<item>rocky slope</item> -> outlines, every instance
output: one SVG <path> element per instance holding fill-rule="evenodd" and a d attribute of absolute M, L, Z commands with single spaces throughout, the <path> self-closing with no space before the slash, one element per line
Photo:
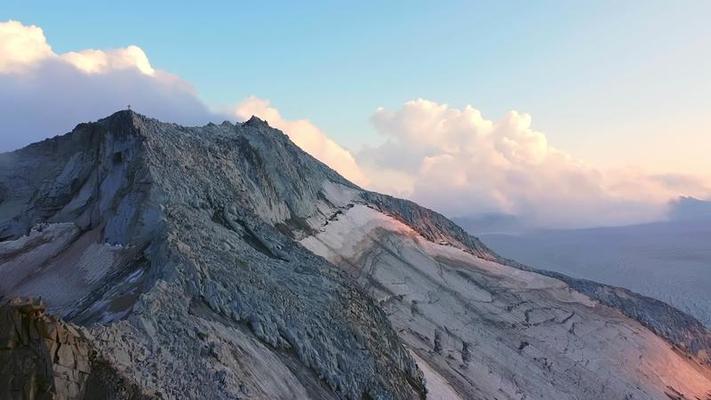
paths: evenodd
<path fill-rule="evenodd" d="M 80 329 L 46 314 L 44 305 L 40 302 L 27 299 L 14 299 L 0 307 L 0 399 L 81 399 L 144 400 L 153 397 L 143 395 L 137 385 L 122 376 L 108 363 L 100 357 L 92 347 L 91 341 Z"/>
<path fill-rule="evenodd" d="M 80 124 L 73 132 L 0 156 L 0 296 L 6 300 L 18 296 L 41 296 L 49 312 L 73 324 L 102 364 L 89 378 L 109 369 L 139 395 L 162 398 L 271 399 L 558 398 L 703 398 L 711 387 L 704 331 L 688 333 L 699 345 L 673 348 L 674 334 L 665 341 L 637 321 L 563 281 L 509 265 L 446 218 L 412 203 L 363 191 L 293 145 L 286 136 L 257 118 L 235 125 L 228 123 L 191 128 L 161 122 L 124 110 L 96 123 Z M 86 383 L 73 392 L 55 389 L 58 397 L 81 398 L 87 394 Z M 657 318 L 661 327 L 675 333 L 679 327 Z M 648 313 L 667 312 L 641 307 L 640 321 Z"/>
<path fill-rule="evenodd" d="M 4 277 L 0 286 L 1 296 L 42 296 L 50 313 L 86 327 L 98 352 L 142 387 L 168 398 L 422 398 L 424 389 L 420 372 L 377 305 L 338 270 L 294 242 L 286 233 L 297 235 L 309 227 L 305 218 L 318 214 L 317 204 L 327 204 L 320 187 L 327 180 L 343 180 L 289 143 L 289 139 L 256 119 L 241 125 L 210 125 L 196 130 L 163 123 L 129 112 L 120 112 L 96 123 L 79 125 L 72 133 L 0 156 L 0 183 L 5 189 L 0 209 L 0 255 Z"/>
<path fill-rule="evenodd" d="M 483 249 L 460 246 L 454 239 L 434 242 L 408 224 L 397 214 L 389 215 L 367 203 L 358 203 L 327 225 L 320 233 L 302 240 L 304 245 L 350 273 L 382 306 L 424 372 L 431 398 L 478 399 L 628 399 L 707 398 L 711 384 L 711 369 L 705 364 L 707 351 L 684 351 L 624 314 L 632 304 L 644 318 L 659 312 L 671 312 L 671 321 L 678 311 L 653 309 L 631 293 L 619 311 L 586 290 L 580 290 L 572 284 L 528 269 L 514 267 L 497 259 Z"/>

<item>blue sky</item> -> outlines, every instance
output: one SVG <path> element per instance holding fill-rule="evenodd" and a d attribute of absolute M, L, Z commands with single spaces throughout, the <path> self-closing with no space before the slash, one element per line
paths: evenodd
<path fill-rule="evenodd" d="M 559 181 L 574 182 L 562 189 L 578 205 L 577 180 L 581 175 L 603 203 L 617 206 L 612 214 L 639 208 L 638 200 L 654 192 L 657 205 L 676 195 L 697 195 L 711 191 L 711 158 L 707 155 L 711 140 L 711 1 L 537 1 L 482 2 L 468 1 L 310 2 L 248 2 L 86 1 L 51 2 L 3 0 L 0 21 L 19 20 L 23 36 L 38 26 L 52 50 L 24 67 L 23 75 L 40 74 L 42 85 L 27 86 L 0 63 L 0 86 L 6 81 L 5 103 L 23 99 L 25 110 L 57 108 L 54 115 L 32 129 L 70 129 L 72 123 L 101 116 L 72 109 L 64 97 L 70 84 L 55 83 L 69 71 L 55 63 L 67 52 L 91 49 L 107 50 L 139 45 L 155 69 L 171 72 L 194 87 L 198 96 L 188 95 L 154 76 L 129 77 L 123 69 L 101 74 L 72 71 L 69 75 L 81 89 L 69 95 L 103 97 L 102 111 L 115 108 L 110 96 L 120 94 L 122 101 L 142 95 L 140 88 L 149 83 L 154 112 L 167 119 L 188 113 L 201 116 L 202 103 L 214 110 L 230 110 L 250 96 L 269 100 L 280 114 L 281 126 L 301 147 L 318 152 L 330 138 L 350 151 L 350 155 L 338 149 L 319 159 L 346 163 L 345 169 L 359 169 L 364 182 L 390 167 L 387 184 L 370 186 L 448 209 L 452 204 L 417 192 L 426 180 L 421 171 L 433 156 L 459 157 L 460 181 L 451 182 L 452 197 L 461 192 L 467 201 L 495 204 L 494 211 L 536 213 Z M 490 158 L 494 168 L 503 156 L 511 169 L 483 192 L 471 191 L 487 179 L 462 166 Z M 465 110 L 470 104 L 495 126 L 505 126 L 486 143 L 500 153 L 482 155 L 470 147 L 488 127 Z M 405 119 L 464 123 L 469 131 L 463 140 L 456 131 L 431 133 L 438 125 L 424 123 L 414 132 Z M 0 110 L 3 120 L 17 119 L 8 132 L 24 132 L 25 114 Z M 382 163 L 389 158 L 404 158 L 409 170 Z M 598 204 L 590 206 L 585 224 L 601 212 Z M 83 100 L 75 108 L 88 107 Z M 466 204 L 456 207 L 461 215 Z M 418 98 L 428 102 L 407 103 Z"/>
<path fill-rule="evenodd" d="M 535 128 L 546 133 L 552 143 L 590 161 L 622 164 L 624 153 L 609 147 L 621 140 L 628 148 L 651 135 L 697 137 L 692 126 L 711 110 L 711 23 L 711 2 L 619 1 L 574 2 L 560 1 L 535 2 L 410 2 L 279 2 L 135 2 L 67 1 L 59 2 L 3 1 L 0 19 L 13 19 L 42 27 L 56 52 L 88 48 L 110 48 L 136 44 L 145 50 L 154 65 L 177 74 L 193 84 L 207 104 L 230 104 L 251 94 L 270 99 L 286 117 L 307 117 L 351 149 L 375 139 L 368 118 L 377 106 L 393 107 L 418 96 L 459 107 L 471 104 L 494 118 L 513 108 L 533 115 Z M 706 165 L 706 160 L 689 160 L 677 168 L 688 169 Z M 645 162 L 645 155 L 628 150 L 632 159 Z M 679 124 L 684 131 L 669 132 Z M 657 143 L 650 152 L 660 153 Z M 667 166 L 675 160 L 659 160 Z"/>

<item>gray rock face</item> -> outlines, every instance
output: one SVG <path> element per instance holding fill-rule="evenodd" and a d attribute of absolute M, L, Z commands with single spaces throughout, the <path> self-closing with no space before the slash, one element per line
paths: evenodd
<path fill-rule="evenodd" d="M 443 216 L 407 201 L 361 190 L 292 144 L 286 136 L 255 117 L 237 126 L 229 123 L 193 128 L 164 123 L 124 110 L 98 122 L 78 125 L 73 132 L 0 156 L 0 298 L 41 295 L 49 312 L 81 326 L 100 361 L 93 376 L 110 382 L 113 375 L 136 386 L 139 395 L 164 398 L 265 399 L 412 399 L 425 397 L 425 378 L 433 396 L 440 392 L 464 398 L 491 398 L 491 393 L 508 393 L 509 398 L 566 393 L 575 398 L 588 399 L 600 384 L 598 376 L 576 366 L 575 374 L 558 373 L 570 357 L 559 354 L 560 366 L 550 367 L 563 391 L 534 384 L 546 376 L 545 335 L 533 328 L 526 340 L 512 324 L 539 326 L 538 322 L 573 323 L 556 296 L 570 296 L 582 316 L 590 316 L 594 327 L 613 322 L 643 331 L 635 355 L 643 354 L 658 337 L 619 313 L 583 313 L 589 298 L 558 280 L 508 267 L 533 280 L 498 282 L 502 279 L 475 272 L 481 261 L 504 266 L 494 253 Z M 372 267 L 384 271 L 407 271 L 420 277 L 430 261 L 420 264 L 408 258 L 428 246 L 456 249 L 467 254 L 467 266 L 444 261 L 440 270 L 448 280 L 419 286 L 382 279 L 353 279 L 353 275 Z M 324 249 L 323 234 L 331 235 L 341 219 L 365 209 L 401 224 L 391 230 L 356 230 L 374 240 L 359 241 L 352 237 Z M 433 296 L 454 296 L 450 305 L 480 316 L 471 323 L 487 332 L 485 346 L 476 340 L 477 331 L 454 335 L 451 331 L 464 320 L 432 305 Z M 514 317 L 498 316 L 518 295 L 510 293 L 541 281 L 547 282 Z M 488 369 L 516 376 L 517 353 L 533 352 L 521 385 L 490 379 Z M 696 357 L 707 351 L 705 341 L 679 348 Z M 589 352 L 605 342 L 580 339 L 577 347 Z M 636 382 L 630 375 L 607 387 L 623 390 Z M 702 381 L 680 386 L 671 378 L 674 388 L 692 393 Z M 577 394 L 573 376 L 578 376 L 589 392 Z M 416 238 L 417 246 L 404 245 L 403 238 Z M 496 296 L 498 303 L 483 310 L 474 306 L 491 303 Z M 678 337 L 697 337 L 706 331 L 685 333 Z M 666 312 L 642 306 L 643 313 Z M 679 324 L 668 324 L 668 331 L 677 332 Z M 409 288 L 401 293 L 393 289 L 398 285 Z M 568 326 L 555 339 L 565 338 Z M 495 362 L 497 352 L 508 355 Z"/>
<path fill-rule="evenodd" d="M 440 214 L 409 201 L 373 192 L 365 192 L 361 194 L 365 203 L 374 208 L 405 223 L 429 241 L 453 246 L 464 249 L 479 257 L 490 257 L 494 255 L 481 241 L 470 235 L 463 229 Z"/>
<path fill-rule="evenodd" d="M 142 395 L 138 387 L 115 371 L 111 365 L 98 357 L 85 333 L 79 328 L 63 322 L 45 314 L 44 306 L 40 301 L 16 299 L 0 306 L 0 398 L 21 400 L 36 399 L 80 399 L 149 400 L 151 396 Z"/>
<path fill-rule="evenodd" d="M 146 389 L 168 398 L 377 398 L 407 399 L 424 397 L 421 373 L 391 327 L 382 310 L 346 276 L 290 239 L 310 230 L 331 206 L 322 189 L 326 181 L 353 186 L 294 146 L 287 137 L 256 118 L 239 125 L 223 124 L 191 129 L 163 123 L 129 112 L 120 112 L 96 123 L 80 125 L 71 133 L 0 156 L 0 184 L 10 188 L 0 204 L 0 268 L 11 277 L 0 293 L 4 297 L 30 295 L 43 297 L 52 313 L 88 327 L 102 356 Z"/>

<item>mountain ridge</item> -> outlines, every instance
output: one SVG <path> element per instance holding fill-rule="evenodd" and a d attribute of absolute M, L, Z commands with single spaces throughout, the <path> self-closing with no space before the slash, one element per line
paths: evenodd
<path fill-rule="evenodd" d="M 0 157 L 0 263 L 10 279 L 0 285 L 0 297 L 43 296 L 50 312 L 82 326 L 100 353 L 133 383 L 167 397 L 262 398 L 424 398 L 426 384 L 417 360 L 432 362 L 438 353 L 418 353 L 406 345 L 383 301 L 314 249 L 303 245 L 365 207 L 376 215 L 388 215 L 429 242 L 463 250 L 477 259 L 506 263 L 481 242 L 438 213 L 405 200 L 362 190 L 295 146 L 286 135 L 254 116 L 244 123 L 186 127 L 162 122 L 125 110 L 93 123 L 80 124 L 69 134 L 49 139 Z M 462 362 L 473 350 L 462 343 Z M 472 386 L 458 391 L 480 390 Z"/>
<path fill-rule="evenodd" d="M 238 130 L 246 124 L 208 128 L 215 136 L 209 139 L 191 133 L 191 129 L 158 122 L 129 111 L 123 111 L 92 124 L 79 124 L 72 134 L 49 140 L 3 157 L 4 161 L 17 155 L 39 157 L 46 166 L 55 156 L 71 160 L 53 169 L 60 184 L 18 189 L 14 198 L 6 199 L 1 206 L 20 201 L 31 206 L 0 222 L 0 234 L 5 240 L 19 238 L 40 222 L 59 223 L 78 220 L 79 230 L 69 235 L 67 246 L 76 246 L 77 238 L 100 236 L 86 246 L 83 254 L 99 252 L 94 258 L 107 258 L 106 253 L 117 252 L 102 281 L 93 280 L 95 286 L 74 296 L 55 292 L 46 282 L 30 288 L 14 286 L 15 294 L 30 292 L 43 297 L 49 304 L 49 310 L 84 324 L 108 323 L 129 315 L 139 298 L 155 291 L 156 283 L 161 290 L 193 293 L 188 297 L 201 299 L 215 312 L 238 321 L 246 321 L 253 333 L 271 346 L 292 348 L 306 365 L 315 370 L 336 390 L 351 398 L 359 398 L 362 393 L 389 393 L 396 398 L 406 398 L 405 393 L 421 391 L 414 363 L 398 344 L 379 310 L 334 270 L 304 250 L 300 251 L 279 237 L 281 233 L 260 221 L 288 222 L 287 214 L 305 212 L 308 207 L 295 201 L 291 195 L 315 194 L 308 185 L 289 187 L 284 202 L 274 203 L 277 192 L 287 192 L 282 182 L 267 181 L 264 171 L 274 167 L 263 163 L 251 142 L 289 140 L 284 136 L 228 135 L 226 130 Z M 260 271 L 244 270 L 230 280 L 223 274 L 219 280 L 205 278 L 211 273 L 235 273 L 230 264 L 243 264 L 217 245 L 211 235 L 215 232 L 226 237 L 253 237 L 266 230 L 271 241 L 257 237 L 269 251 L 256 251 L 254 246 L 225 239 L 226 243 L 240 248 L 260 265 L 273 266 L 272 276 L 264 269 Z M 201 161 L 222 162 L 218 153 L 238 152 L 235 163 L 243 162 L 244 175 L 226 175 L 209 183 L 196 181 L 212 179 L 218 175 L 176 174 L 173 170 L 176 161 L 183 170 L 202 168 Z M 198 143 L 212 139 L 226 146 L 220 148 L 211 144 L 201 159 L 190 159 L 203 148 Z M 281 147 L 281 151 L 298 165 L 308 157 Z M 203 268 L 201 255 L 211 258 L 222 256 L 224 265 L 211 261 L 212 270 Z M 367 349 L 362 357 L 336 355 L 361 346 Z M 232 224 L 212 224 L 216 209 L 222 212 Z M 350 370 L 337 375 L 330 371 L 335 358 Z M 27 169 L 24 174 L 40 173 L 39 181 L 48 182 L 52 172 Z M 322 314 L 344 322 L 329 324 L 318 322 Z M 254 119 L 245 126 L 261 131 L 266 125 Z M 230 188 L 248 187 L 247 195 L 237 196 Z M 301 270 L 285 269 L 283 265 L 299 262 Z M 196 241 L 204 249 L 200 254 L 189 249 Z M 367 332 L 375 325 L 382 335 L 371 337 Z M 285 253 L 280 247 L 289 248 L 290 256 L 272 257 L 276 253 Z M 71 147 L 88 143 L 93 152 Z M 279 291 L 275 285 L 295 289 L 290 292 Z M 385 346 L 386 350 L 367 350 L 369 346 Z M 338 347 L 329 341 L 341 335 Z M 48 260 L 42 260 L 37 266 L 46 269 Z M 92 159 L 72 163 L 72 157 Z M 80 285 L 68 278 L 60 283 Z M 225 183 L 231 179 L 241 182 L 230 186 Z M 65 182 L 65 171 L 71 171 L 69 182 Z M 188 186 L 185 177 L 197 177 Z M 374 363 L 384 363 L 390 367 L 375 367 Z M 298 306 L 299 313 L 285 311 Z M 287 276 L 295 282 L 287 284 L 284 280 Z M 189 313 L 189 302 L 181 313 Z M 313 336 L 320 329 L 324 335 Z M 224 285 L 234 286 L 226 292 Z M 200 187 L 212 189 L 203 193 Z M 292 315 L 294 320 L 281 320 Z M 41 197 L 40 207 L 34 206 Z M 250 285 L 240 285 L 246 279 Z"/>

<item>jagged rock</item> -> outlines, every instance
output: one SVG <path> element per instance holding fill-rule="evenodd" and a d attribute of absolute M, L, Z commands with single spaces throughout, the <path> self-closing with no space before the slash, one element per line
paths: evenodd
<path fill-rule="evenodd" d="M 96 357 L 89 340 L 81 330 L 45 314 L 45 305 L 35 299 L 14 299 L 0 306 L 0 398 L 9 400 L 56 399 L 89 399 L 142 400 L 151 398 L 141 394 L 137 387 L 118 375 L 115 370 Z"/>
<path fill-rule="evenodd" d="M 344 274 L 294 241 L 318 228 L 340 200 L 330 195 L 326 183 L 357 188 L 292 144 L 286 136 L 254 118 L 243 124 L 208 125 L 202 128 L 188 128 L 159 122 L 125 110 L 96 123 L 80 124 L 72 133 L 0 155 L 0 184 L 13 187 L 0 204 L 0 268 L 11 277 L 0 286 L 0 296 L 36 295 L 44 298 L 50 312 L 89 328 L 93 345 L 106 361 L 144 388 L 168 398 L 241 398 L 246 391 L 254 398 L 359 398 L 407 399 L 425 396 L 421 374 L 380 308 Z"/>
<path fill-rule="evenodd" d="M 55 375 L 53 357 L 59 345 L 58 334 L 55 327 L 48 318 L 38 317 L 45 310 L 37 303 L 26 303 L 14 302 L 13 304 L 0 306 L 0 398 L 7 399 L 48 399 L 53 394 Z"/>
<path fill-rule="evenodd" d="M 286 136 L 255 117 L 244 123 L 183 127 L 123 111 L 95 123 L 79 124 L 72 132 L 0 156 L 0 297 L 43 296 L 49 312 L 77 325 L 92 351 L 83 391 L 87 396 L 123 398 L 210 399 L 413 399 L 425 397 L 425 378 L 432 395 L 469 398 L 594 398 L 642 384 L 653 399 L 659 388 L 628 373 L 617 376 L 611 385 L 600 381 L 605 377 L 575 363 L 576 351 L 591 352 L 601 345 L 648 357 L 649 342 L 659 346 L 671 358 L 668 345 L 634 320 L 597 303 L 560 280 L 505 265 L 481 243 L 441 215 L 404 200 L 364 191 L 296 147 Z M 694 393 L 698 380 L 682 384 L 674 377 L 664 380 L 681 393 Z M 640 341 L 628 349 L 616 335 L 626 329 L 639 333 Z M 73 353 L 62 354 L 57 368 L 86 367 Z M 682 371 L 709 371 L 682 357 L 672 359 Z M 585 329 L 602 328 L 612 325 L 601 340 L 581 336 Z M 624 372 L 623 352 L 601 366 Z M 571 352 L 562 351 L 560 345 L 570 335 L 578 336 Z M 343 224 L 364 213 L 368 218 L 363 225 Z M 455 260 L 434 256 L 458 250 Z M 686 355 L 705 346 L 680 348 Z M 425 269 L 439 277 L 421 279 Z M 504 277 L 491 272 L 503 268 Z M 529 345 L 517 350 L 524 339 Z"/>

